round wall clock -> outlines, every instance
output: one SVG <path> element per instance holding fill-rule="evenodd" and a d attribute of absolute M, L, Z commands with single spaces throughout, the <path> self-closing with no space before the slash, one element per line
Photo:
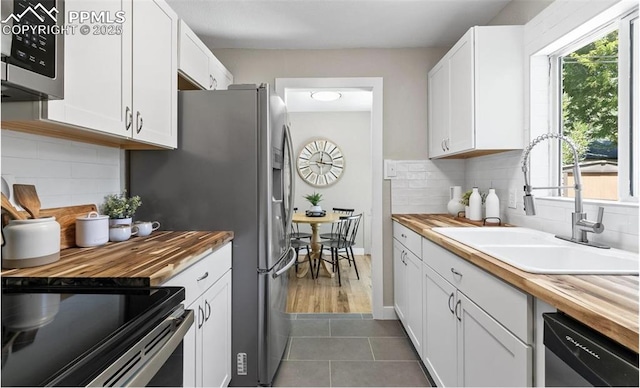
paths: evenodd
<path fill-rule="evenodd" d="M 304 181 L 313 186 L 319 187 L 323 187 L 331 185 L 338 181 L 344 170 L 344 157 L 339 147 L 330 140 L 322 139 L 316 139 L 310 141 L 304 145 L 299 154 L 297 160 L 297 169 L 300 176 Z"/>

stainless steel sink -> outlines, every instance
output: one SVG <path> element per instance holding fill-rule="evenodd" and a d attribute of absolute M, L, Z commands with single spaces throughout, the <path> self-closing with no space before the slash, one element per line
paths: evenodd
<path fill-rule="evenodd" d="M 524 271 L 533 273 L 554 274 L 638 274 L 639 264 L 638 254 L 616 249 L 603 250 L 592 247 L 573 244 L 556 238 L 552 234 L 526 228 L 515 227 L 511 228 L 442 228 L 438 227 L 431 230 L 487 254 Z"/>

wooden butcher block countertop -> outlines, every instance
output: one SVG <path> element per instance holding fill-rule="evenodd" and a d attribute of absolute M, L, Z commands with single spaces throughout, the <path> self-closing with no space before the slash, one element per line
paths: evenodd
<path fill-rule="evenodd" d="M 17 269 L 3 269 L 1 274 L 3 283 L 9 285 L 25 282 L 32 284 L 52 285 L 63 284 L 118 286 L 157 286 L 215 250 L 221 247 L 233 239 L 233 233 L 226 231 L 213 232 L 197 231 L 160 231 L 145 237 L 133 237 L 126 242 L 108 243 L 102 246 L 87 248 L 69 248 L 61 251 L 59 261 L 46 265 L 31 268 Z"/>
<path fill-rule="evenodd" d="M 501 261 L 431 230 L 434 227 L 447 227 L 476 226 L 448 215 L 432 214 L 406 214 L 404 215 L 393 215 L 392 219 L 409 228 L 417 233 L 529 294 L 546 302 L 563 312 L 631 349 L 638 353 L 639 329 L 638 276 L 622 275 L 546 275 L 524 272 Z"/>

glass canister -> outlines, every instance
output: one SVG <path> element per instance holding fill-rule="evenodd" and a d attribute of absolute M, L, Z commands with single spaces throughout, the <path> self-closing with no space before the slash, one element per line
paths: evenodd
<path fill-rule="evenodd" d="M 54 217 L 43 217 L 43 218 L 20 220 L 11 220 L 3 230 L 5 244 L 2 248 L 2 268 L 27 268 L 47 264 L 59 260 L 60 256 L 60 226 Z"/>

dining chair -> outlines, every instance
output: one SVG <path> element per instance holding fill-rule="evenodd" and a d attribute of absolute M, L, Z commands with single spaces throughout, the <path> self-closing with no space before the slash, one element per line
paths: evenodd
<path fill-rule="evenodd" d="M 309 246 L 310 242 L 305 240 L 299 239 L 291 239 L 291 246 L 294 250 L 297 256 L 299 254 L 300 250 L 305 249 L 307 253 L 306 254 L 306 259 L 303 261 L 296 260 L 295 268 L 296 274 L 298 271 L 298 265 L 305 262 L 309 261 L 310 270 L 312 279 L 314 279 L 314 269 L 311 256 L 311 251 Z"/>
<path fill-rule="evenodd" d="M 297 255 L 298 255 L 301 249 L 306 249 L 307 253 L 307 257 L 310 264 L 311 274 L 313 279 L 313 269 L 312 260 L 310 254 L 310 249 L 309 245 L 312 234 L 310 233 L 299 232 L 299 223 L 291 222 L 291 232 L 290 237 L 291 245 L 294 249 Z M 298 271 L 299 261 L 296 261 L 295 266 L 296 274 Z M 293 208 L 294 212 L 297 212 L 298 208 Z"/>
<path fill-rule="evenodd" d="M 340 259 L 346 259 L 350 265 L 353 261 L 353 266 L 356 272 L 357 278 L 359 280 L 359 275 L 353 249 L 360 222 L 362 217 L 362 214 L 347 216 L 341 216 L 340 220 L 337 224 L 337 238 L 321 242 L 320 256 L 317 264 L 316 279 L 319 274 L 320 264 L 320 260 L 324 260 L 331 263 L 334 272 L 337 272 L 339 285 L 341 287 L 341 276 L 339 262 Z M 324 259 L 321 254 L 327 247 L 331 252 L 331 260 Z M 344 249 L 344 255 L 339 254 Z"/>
<path fill-rule="evenodd" d="M 331 226 L 331 232 L 329 233 L 323 233 L 318 236 L 322 239 L 337 239 L 337 234 L 339 226 L 338 223 L 332 223 Z M 333 212 L 341 215 L 342 216 L 352 216 L 355 210 L 356 209 L 342 208 L 332 208 Z"/>
<path fill-rule="evenodd" d="M 291 231 L 291 239 L 310 239 L 312 235 L 311 233 L 301 232 L 300 232 L 298 223 L 292 222 Z M 296 213 L 298 209 L 299 208 L 295 207 L 293 209 Z"/>

